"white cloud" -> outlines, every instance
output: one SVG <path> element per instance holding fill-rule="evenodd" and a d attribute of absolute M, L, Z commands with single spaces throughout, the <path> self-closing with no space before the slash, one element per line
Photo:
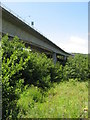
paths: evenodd
<path fill-rule="evenodd" d="M 83 39 L 79 37 L 75 36 L 71 36 L 69 40 L 66 40 L 68 41 L 64 43 L 60 43 L 59 46 L 60 47 L 66 51 L 69 52 L 82 53 L 88 53 L 88 39 Z"/>

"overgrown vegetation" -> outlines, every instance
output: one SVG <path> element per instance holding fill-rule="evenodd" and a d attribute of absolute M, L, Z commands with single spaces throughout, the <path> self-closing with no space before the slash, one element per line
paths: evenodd
<path fill-rule="evenodd" d="M 69 57 L 67 62 L 65 66 L 63 71 L 64 75 L 64 79 L 67 80 L 72 79 L 70 78 L 76 79 L 76 78 L 80 81 L 84 81 L 88 79 L 89 77 L 88 62 L 88 55 L 78 54 L 76 54 L 72 60 L 72 57 Z"/>
<path fill-rule="evenodd" d="M 10 119 L 21 118 L 26 117 L 24 118 L 30 117 L 48 117 L 48 113 L 44 116 L 43 116 L 44 112 L 44 110 L 42 115 L 36 112 L 38 108 L 41 109 L 45 110 L 45 106 L 47 106 L 47 101 L 49 93 L 48 92 L 52 89 L 55 82 L 60 84 L 62 84 L 58 82 L 63 81 L 65 81 L 71 79 L 75 80 L 75 84 L 77 84 L 76 81 L 83 81 L 81 82 L 88 80 L 89 73 L 88 70 L 88 56 L 86 55 L 75 55 L 75 57 L 74 58 L 70 57 L 67 62 L 65 66 L 63 67 L 60 63 L 54 64 L 52 59 L 47 58 L 46 54 L 41 54 L 36 52 L 34 53 L 29 49 L 31 48 L 26 48 L 24 42 L 20 41 L 18 37 L 15 37 L 11 40 L 9 40 L 8 35 L 5 35 L 2 39 L 2 92 L 2 97 L 3 115 L 3 119 Z M 78 117 L 73 114 L 72 114 L 71 117 Z M 56 116 L 57 113 L 55 113 L 54 117 L 60 117 L 60 116 Z M 57 91 L 57 88 L 52 90 Z M 83 89 L 87 89 L 86 87 L 84 88 L 80 88 Z M 56 94 L 53 91 L 53 95 Z M 64 95 L 62 90 L 61 93 Z M 86 102 L 87 100 L 87 95 L 86 97 Z M 48 110 L 47 112 L 49 112 L 49 108 Z M 53 114 L 52 111 L 51 114 Z M 51 95 L 52 97 L 52 92 Z M 57 106 L 58 108 L 58 103 Z M 42 110 L 38 111 L 39 112 Z M 65 116 L 64 117 L 68 117 L 66 116 Z"/>
<path fill-rule="evenodd" d="M 18 105 L 20 106 L 19 115 L 18 113 L 18 118 L 85 118 L 83 117 L 88 118 L 88 111 L 87 113 L 88 107 L 88 82 L 82 82 L 76 81 L 72 79 L 71 78 L 68 82 L 66 81 L 61 82 L 58 84 L 55 83 L 53 87 L 47 92 L 45 97 L 44 99 L 43 97 L 44 101 L 42 101 L 41 96 L 39 92 L 37 89 L 29 88 L 24 92 L 21 95 L 19 100 L 18 101 Z M 34 96 L 39 96 L 39 100 L 38 97 L 36 100 L 38 101 L 33 101 L 32 94 L 33 92 L 33 98 Z M 37 95 L 34 95 L 36 94 L 37 92 Z M 86 112 L 85 110 L 86 108 Z"/>

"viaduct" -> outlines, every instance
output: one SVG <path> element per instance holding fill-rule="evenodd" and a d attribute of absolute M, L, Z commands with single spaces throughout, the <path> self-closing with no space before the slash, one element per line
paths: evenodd
<path fill-rule="evenodd" d="M 2 34 L 7 34 L 7 32 L 9 36 L 12 37 L 17 36 L 22 40 L 24 41 L 27 46 L 31 45 L 30 46 L 32 50 L 33 50 L 33 49 L 40 52 L 43 52 L 49 56 L 51 56 L 53 59 L 54 63 L 55 63 L 62 58 L 63 61 L 67 59 L 67 57 L 71 55 L 71 54 L 68 53 L 63 50 L 55 44 L 52 42 L 47 38 L 35 29 L 26 23 L 25 21 L 15 14 L 10 10 L 9 10 L 1 5 L 0 8 L 2 12 Z"/>

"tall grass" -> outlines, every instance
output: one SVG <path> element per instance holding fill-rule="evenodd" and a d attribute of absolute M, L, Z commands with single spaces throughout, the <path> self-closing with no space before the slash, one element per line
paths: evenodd
<path fill-rule="evenodd" d="M 72 79 L 67 82 L 62 82 L 59 84 L 54 83 L 54 87 L 49 90 L 44 98 L 43 97 L 44 101 L 42 102 L 39 101 L 39 99 L 36 103 L 35 101 L 33 107 L 31 107 L 30 108 L 29 103 L 31 99 L 30 91 L 31 92 L 30 88 L 28 89 L 29 95 L 28 93 L 27 98 L 26 100 L 26 95 L 22 97 L 22 95 L 18 102 L 18 105 L 22 105 L 22 109 L 26 111 L 26 113 L 25 114 L 20 111 L 18 117 L 25 118 L 81 118 L 79 117 L 84 118 L 84 117 L 87 118 L 88 116 L 88 110 L 87 112 L 88 106 L 88 82 L 78 82 Z M 27 108 L 24 108 L 24 104 L 26 104 Z M 40 94 L 38 90 L 37 94 L 38 96 L 38 93 L 40 97 Z M 33 89 L 33 90 L 36 94 L 35 89 Z M 25 98 L 25 102 L 24 100 Z"/>

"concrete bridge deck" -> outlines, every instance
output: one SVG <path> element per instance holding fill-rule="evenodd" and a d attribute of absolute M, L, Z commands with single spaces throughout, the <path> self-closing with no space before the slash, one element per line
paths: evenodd
<path fill-rule="evenodd" d="M 21 19 L 20 19 L 9 11 L 3 7 L 1 5 L 2 11 L 2 33 L 4 34 L 8 33 L 8 35 L 12 37 L 17 36 L 21 39 L 28 45 L 30 45 L 32 49 L 35 49 L 45 53 L 51 54 L 53 58 L 54 62 L 55 64 L 57 60 L 57 55 L 60 55 L 65 57 L 65 58 L 71 55 L 71 54 L 68 53 L 63 50 L 47 38 L 39 32 L 30 26 Z"/>

